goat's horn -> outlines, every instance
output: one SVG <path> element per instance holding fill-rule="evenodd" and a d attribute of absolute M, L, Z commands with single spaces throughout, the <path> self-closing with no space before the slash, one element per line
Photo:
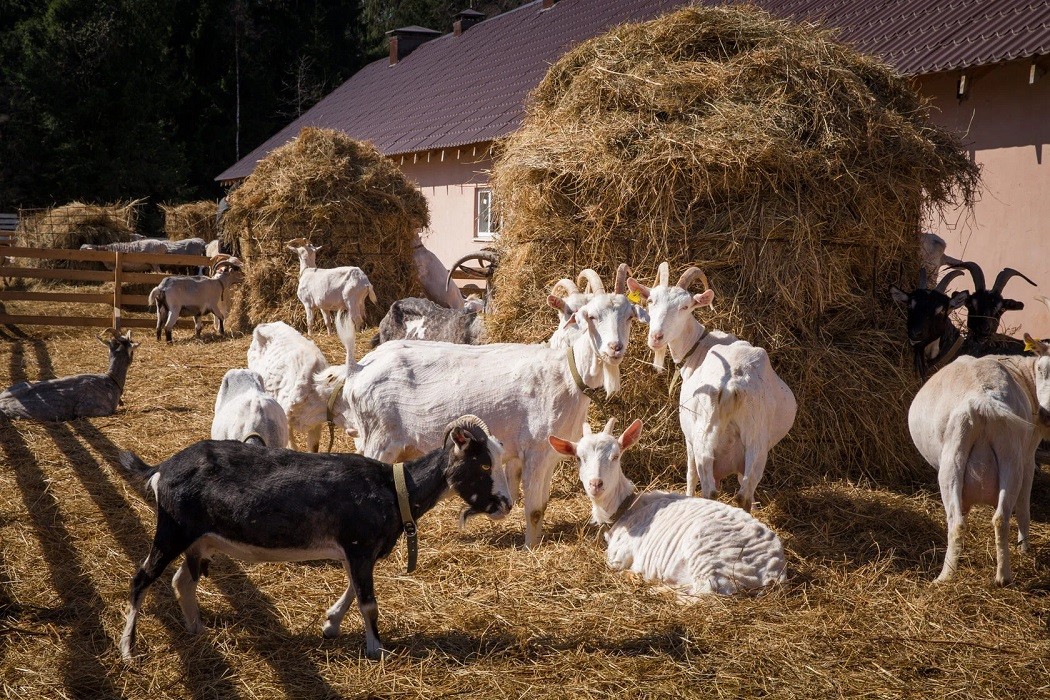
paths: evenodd
<path fill-rule="evenodd" d="M 584 285 L 585 291 L 587 293 L 601 294 L 605 293 L 604 285 L 596 271 L 590 268 L 586 268 L 580 271 L 577 280 L 578 285 Z"/>
<path fill-rule="evenodd" d="M 621 263 L 617 269 L 614 286 L 614 293 L 619 294 L 626 294 L 626 280 L 631 273 L 630 269 L 626 263 Z"/>
<path fill-rule="evenodd" d="M 693 266 L 684 271 L 677 284 L 677 286 L 687 291 L 695 281 L 698 277 L 703 283 L 705 291 L 711 287 L 705 274 L 700 268 Z"/>
<path fill-rule="evenodd" d="M 300 237 L 290 240 L 285 244 L 292 247 L 299 247 L 307 245 L 310 241 L 308 239 Z"/>
<path fill-rule="evenodd" d="M 665 261 L 660 263 L 656 280 L 655 286 L 669 286 L 669 263 Z"/>
<path fill-rule="evenodd" d="M 953 270 L 942 276 L 935 287 L 935 291 L 945 294 L 949 283 L 956 278 L 964 274 L 961 270 Z M 925 289 L 924 285 L 922 288 Z"/>
<path fill-rule="evenodd" d="M 956 268 L 961 268 L 967 270 L 970 274 L 974 283 L 975 291 L 978 292 L 986 290 L 985 283 L 985 279 L 982 268 L 977 263 L 970 261 L 961 261 L 949 267 Z"/>
<path fill-rule="evenodd" d="M 616 422 L 616 417 L 610 417 L 607 422 L 603 430 L 603 433 L 611 435 Z"/>
<path fill-rule="evenodd" d="M 579 293 L 579 289 L 577 285 L 567 278 L 562 278 L 553 285 L 551 289 L 551 294 L 556 294 L 559 289 L 564 290 L 566 296 Z"/>
<path fill-rule="evenodd" d="M 98 339 L 104 343 L 108 343 L 109 339 L 114 339 L 118 340 L 122 338 L 121 334 L 114 328 L 108 328 L 98 334 Z"/>
<path fill-rule="evenodd" d="M 466 414 L 450 422 L 446 427 L 443 439 L 443 444 L 446 443 L 452 431 L 458 428 L 466 428 L 477 427 L 481 429 L 487 436 L 491 436 L 491 433 L 483 420 L 476 416 L 471 414 Z"/>
<path fill-rule="evenodd" d="M 926 289 L 928 282 L 928 277 L 927 272 L 925 267 L 920 267 L 919 272 L 919 278 L 918 287 L 921 289 Z"/>
<path fill-rule="evenodd" d="M 1039 286 L 1022 273 L 1012 268 L 1005 268 L 998 273 L 993 288 L 993 292 L 1001 293 L 1008 281 L 1014 276 L 1019 276 L 1034 286 Z"/>

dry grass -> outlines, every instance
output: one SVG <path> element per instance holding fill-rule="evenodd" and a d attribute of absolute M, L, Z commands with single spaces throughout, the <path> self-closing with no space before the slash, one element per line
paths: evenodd
<path fill-rule="evenodd" d="M 166 237 L 170 240 L 179 240 L 191 238 L 200 238 L 208 242 L 217 238 L 219 234 L 216 218 L 218 206 L 214 201 L 206 200 L 175 205 L 170 204 L 160 205 L 165 215 L 165 221 L 164 228 Z"/>
<path fill-rule="evenodd" d="M 377 324 L 394 300 L 424 294 L 412 256 L 416 233 L 430 222 L 425 198 L 391 161 L 380 154 L 371 144 L 358 142 L 335 130 L 306 127 L 294 140 L 268 154 L 245 181 L 227 197 L 231 207 L 223 219 L 223 239 L 229 249 L 246 261 L 243 292 L 231 311 L 234 323 L 245 331 L 264 321 L 283 319 L 304 330 L 305 315 L 297 299 L 298 259 L 284 247 L 287 241 L 304 236 L 323 248 L 317 255 L 317 267 L 325 268 L 348 265 L 360 267 L 368 276 L 378 298 L 378 305 L 367 304 L 366 318 Z"/>
<path fill-rule="evenodd" d="M 672 281 L 690 264 L 704 268 L 716 293 L 714 309 L 700 312 L 703 322 L 768 349 L 774 367 L 800 399 L 795 429 L 774 452 L 769 478 L 804 481 L 812 472 L 850 478 L 874 477 L 884 484 L 909 483 L 923 475 L 904 430 L 905 401 L 919 386 L 904 361 L 904 331 L 900 313 L 885 290 L 917 271 L 921 214 L 949 202 L 972 202 L 979 173 L 955 138 L 928 122 L 928 107 L 906 80 L 884 65 L 832 40 L 826 31 L 782 21 L 746 6 L 697 7 L 644 23 L 622 26 L 578 46 L 555 63 L 532 95 L 522 128 L 509 137 L 494 167 L 494 186 L 506 221 L 497 245 L 504 257 L 495 281 L 501 295 L 489 330 L 495 339 L 531 342 L 549 335 L 553 314 L 539 303 L 555 280 L 594 266 L 608 283 L 618 263 L 627 261 L 640 279 L 652 285 L 659 262 L 671 260 Z M 639 366 L 625 373 L 623 397 L 605 410 L 624 421 L 637 416 L 662 426 L 656 452 L 664 462 L 683 459 L 677 420 L 667 424 L 666 382 Z M 643 342 L 633 342 L 627 366 L 649 357 Z"/>
<path fill-rule="evenodd" d="M 790 581 L 764 597 L 715 599 L 682 606 L 667 593 L 605 568 L 602 542 L 585 522 L 590 510 L 568 464 L 558 469 L 544 543 L 536 552 L 524 551 L 520 509 L 501 524 L 475 519 L 464 533 L 455 528 L 456 504 L 447 502 L 422 520 L 420 569 L 406 576 L 403 544 L 376 570 L 381 629 L 396 657 L 381 664 L 364 661 L 360 618 L 349 612 L 341 639 L 326 642 L 319 633 L 325 611 L 346 587 L 343 572 L 336 565 L 247 565 L 220 558 L 200 587 L 206 633 L 197 639 L 186 635 L 166 576 L 152 588 L 139 624 L 140 665 L 125 669 L 116 650 L 130 577 L 150 545 L 153 513 L 113 467 L 117 449 L 131 449 L 153 464 L 208 433 L 214 392 L 226 368 L 243 364 L 250 337 L 198 343 L 183 336 L 172 348 L 145 339 L 129 374 L 124 408 L 114 417 L 56 425 L 0 423 L 0 688 L 10 698 L 405 697 L 683 697 L 1049 697 L 1050 686 L 1050 480 L 1040 472 L 1033 497 L 1033 556 L 1015 557 L 1017 585 L 1003 590 L 991 585 L 994 558 L 988 511 L 975 511 L 959 578 L 949 585 L 932 585 L 946 544 L 943 515 L 936 495 L 922 489 L 908 494 L 862 488 L 840 480 L 760 492 L 757 515 L 778 530 L 789 552 Z M 102 368 L 103 354 L 88 332 L 0 328 L 0 384 Z M 658 487 L 682 488 L 682 466 L 664 466 Z M 335 338 L 318 338 L 332 361 L 343 354 Z M 637 450 L 644 456 L 651 433 Z"/>
<path fill-rule="evenodd" d="M 98 205 L 75 202 L 40 211 L 20 220 L 18 232 L 18 246 L 45 248 L 79 249 L 84 244 L 104 244 L 129 241 L 134 231 L 137 201 L 104 205 Z M 17 262 L 22 266 L 52 269 L 84 268 L 91 269 L 102 269 L 100 265 L 60 260 L 40 260 L 24 258 Z M 36 280 L 32 284 L 36 286 L 53 286 L 52 282 L 45 280 Z"/>

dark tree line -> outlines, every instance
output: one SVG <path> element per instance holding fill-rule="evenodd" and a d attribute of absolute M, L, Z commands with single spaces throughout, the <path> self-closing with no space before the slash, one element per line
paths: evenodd
<path fill-rule="evenodd" d="M 425 0 L 382 1 L 378 0 L 0 0 L 0 210 L 46 206 L 76 199 L 98 202 L 144 197 L 154 202 L 212 198 L 222 194 L 212 178 L 304 111 L 365 64 L 386 52 L 384 31 L 413 23 L 449 31 L 453 14 L 471 1 Z M 490 15 L 521 3 L 504 0 L 475 5 Z"/>

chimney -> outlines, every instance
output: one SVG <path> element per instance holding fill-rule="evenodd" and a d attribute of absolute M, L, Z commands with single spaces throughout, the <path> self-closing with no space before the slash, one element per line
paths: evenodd
<path fill-rule="evenodd" d="M 389 38 L 389 50 L 390 66 L 397 63 L 425 42 L 440 36 L 441 32 L 418 26 L 408 26 L 385 32 Z"/>
<path fill-rule="evenodd" d="M 453 24 L 453 31 L 455 36 L 459 36 L 473 26 L 486 18 L 485 14 L 472 9 L 467 9 L 460 12 L 455 16 L 455 20 Z"/>

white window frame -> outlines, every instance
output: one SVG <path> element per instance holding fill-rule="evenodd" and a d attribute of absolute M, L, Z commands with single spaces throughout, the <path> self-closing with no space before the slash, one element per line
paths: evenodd
<path fill-rule="evenodd" d="M 473 240 L 478 241 L 493 241 L 498 234 L 499 230 L 499 224 L 498 217 L 493 216 L 494 209 L 493 202 L 493 193 L 491 187 L 479 187 L 475 188 L 474 203 Z M 481 228 L 483 222 L 481 217 L 482 207 L 481 201 L 483 196 L 488 196 L 488 213 L 487 230 L 482 232 Z"/>

